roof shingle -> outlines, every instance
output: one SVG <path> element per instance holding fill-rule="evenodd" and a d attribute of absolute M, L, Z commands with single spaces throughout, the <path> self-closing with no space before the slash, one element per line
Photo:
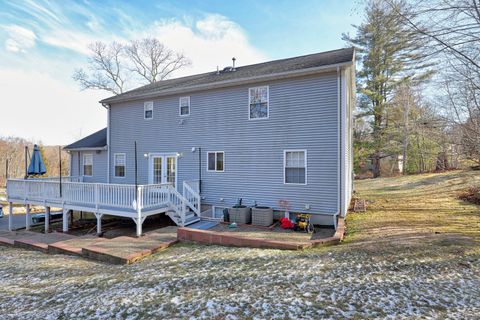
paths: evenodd
<path fill-rule="evenodd" d="M 107 146 L 107 128 L 104 128 L 71 144 L 64 147 L 67 150 L 82 149 L 103 148 Z"/>
<path fill-rule="evenodd" d="M 183 89 L 188 90 L 198 86 L 219 83 L 226 81 L 231 81 L 254 78 L 261 76 L 272 75 L 292 71 L 296 71 L 350 62 L 352 62 L 354 57 L 354 48 L 346 48 L 331 51 L 272 61 L 256 64 L 238 67 L 232 72 L 225 72 L 221 71 L 218 75 L 216 71 L 189 76 L 167 80 L 160 81 L 140 87 L 112 97 L 102 100 L 101 103 L 108 103 L 117 102 L 134 99 L 146 95 L 160 94 L 164 91 L 175 89 L 179 90 Z"/>

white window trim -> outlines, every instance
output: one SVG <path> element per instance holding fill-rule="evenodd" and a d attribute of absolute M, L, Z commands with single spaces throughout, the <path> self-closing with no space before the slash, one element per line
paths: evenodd
<path fill-rule="evenodd" d="M 191 111 L 191 107 L 190 96 L 184 96 L 179 98 L 179 116 L 182 117 L 186 117 L 190 115 Z M 181 112 L 181 100 L 185 98 L 189 99 L 188 100 L 188 114 L 186 114 L 182 115 Z"/>
<path fill-rule="evenodd" d="M 286 149 L 288 150 L 284 150 L 283 163 L 283 181 L 285 185 L 307 185 L 308 170 L 308 166 L 307 159 L 308 159 L 307 154 L 307 150 L 305 149 Z M 305 183 L 287 183 L 286 180 L 286 173 L 285 175 L 286 169 L 286 156 L 287 152 L 304 152 L 305 170 Z"/>
<path fill-rule="evenodd" d="M 83 154 L 82 161 L 82 170 L 83 176 L 88 177 L 93 177 L 93 167 L 94 163 L 93 158 L 93 154 L 89 153 L 87 154 Z M 90 156 L 92 160 L 91 162 L 92 170 L 92 174 L 90 175 L 86 175 L 85 172 L 85 158 L 86 156 Z"/>
<path fill-rule="evenodd" d="M 269 98 L 269 86 L 267 85 L 263 85 L 265 86 L 260 86 L 252 87 L 248 88 L 248 109 L 247 107 L 248 114 L 248 119 L 251 120 L 264 120 L 269 119 L 269 111 L 270 107 Z M 261 88 L 262 87 L 266 87 L 267 89 L 267 117 L 257 118 L 251 118 L 250 115 L 250 102 L 251 94 L 250 96 L 251 89 Z"/>
<path fill-rule="evenodd" d="M 225 165 L 226 161 L 225 152 L 223 151 L 207 151 L 206 164 L 207 173 L 208 172 L 225 172 Z M 223 170 L 216 170 L 217 158 L 217 153 L 223 153 Z M 208 156 L 210 153 L 214 153 L 215 155 L 215 170 L 209 170 L 209 161 Z"/>
<path fill-rule="evenodd" d="M 143 112 L 144 116 L 144 120 L 151 120 L 153 119 L 153 112 L 154 106 L 153 101 L 145 101 L 144 104 L 144 110 Z M 152 109 L 151 107 L 152 115 L 150 118 L 148 118 L 146 116 L 146 110 L 147 112 L 146 108 L 147 104 L 150 104 L 151 102 Z"/>
<path fill-rule="evenodd" d="M 126 153 L 114 153 L 113 161 L 114 165 L 113 172 L 114 170 L 114 177 L 117 178 L 123 179 L 126 178 L 127 164 L 127 160 Z M 117 177 L 115 168 L 116 166 L 116 156 L 118 155 L 123 155 L 125 160 L 125 165 L 124 163 L 125 170 L 124 168 L 125 175 L 123 176 L 118 176 Z"/>

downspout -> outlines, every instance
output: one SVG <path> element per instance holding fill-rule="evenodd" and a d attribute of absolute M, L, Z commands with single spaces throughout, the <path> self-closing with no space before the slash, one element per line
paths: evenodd
<path fill-rule="evenodd" d="M 107 183 L 110 183 L 110 118 L 111 108 L 109 104 L 102 103 L 102 106 L 107 109 Z"/>
<path fill-rule="evenodd" d="M 202 158 L 201 153 L 202 155 L 202 151 L 201 147 L 198 148 L 199 154 L 199 158 L 198 156 L 199 164 L 199 194 L 203 193 L 202 192 Z"/>

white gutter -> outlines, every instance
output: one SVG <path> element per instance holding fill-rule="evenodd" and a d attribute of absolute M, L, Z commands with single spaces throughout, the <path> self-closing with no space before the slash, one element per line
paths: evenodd
<path fill-rule="evenodd" d="M 64 150 L 69 151 L 103 151 L 108 149 L 106 145 L 105 147 L 92 147 L 74 148 L 63 148 Z"/>
<path fill-rule="evenodd" d="M 283 72 L 273 74 L 250 77 L 238 79 L 228 80 L 180 88 L 176 88 L 161 90 L 157 92 L 151 92 L 130 97 L 112 97 L 99 101 L 104 105 L 111 102 L 121 102 L 158 97 L 194 91 L 208 90 L 212 89 L 230 87 L 239 85 L 264 81 L 276 80 L 295 77 L 318 74 L 318 73 L 333 72 L 339 68 L 346 66 L 352 65 L 352 61 L 342 63 L 323 66 L 299 70 Z"/>

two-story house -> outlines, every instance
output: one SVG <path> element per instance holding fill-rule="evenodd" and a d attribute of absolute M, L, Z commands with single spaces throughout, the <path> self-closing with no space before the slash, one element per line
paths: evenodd
<path fill-rule="evenodd" d="M 70 181 L 65 184 L 97 185 L 98 190 L 77 187 L 76 193 L 85 192 L 87 201 L 96 202 L 91 208 L 101 218 L 102 214 L 130 216 L 137 222 L 137 232 L 141 235 L 141 224 L 147 215 L 167 212 L 179 225 L 188 225 L 201 217 L 218 218 L 224 208 L 232 206 L 241 198 L 246 205 L 256 204 L 294 213 L 303 212 L 312 214 L 314 222 L 320 224 L 335 224 L 337 216 L 345 216 L 352 194 L 352 112 L 355 102 L 355 57 L 353 47 L 239 67 L 232 66 L 218 71 L 156 82 L 101 101 L 108 114 L 107 127 L 66 147 L 71 155 L 70 171 L 72 177 L 81 177 L 81 182 Z M 73 201 L 70 207 L 67 199 L 67 209 L 81 209 Z M 122 204 L 121 208 L 110 200 L 115 196 Z"/>

